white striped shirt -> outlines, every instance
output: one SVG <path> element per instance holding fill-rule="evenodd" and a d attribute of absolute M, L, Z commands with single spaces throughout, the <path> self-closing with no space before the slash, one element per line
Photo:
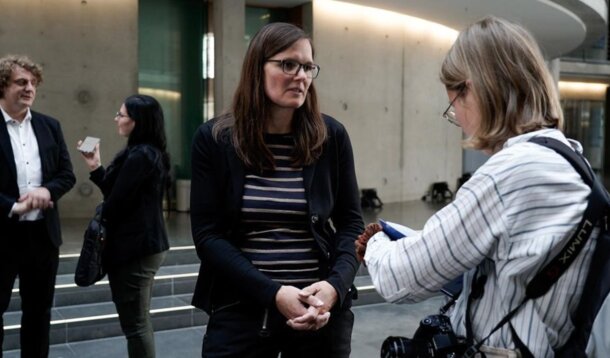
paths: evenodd
<path fill-rule="evenodd" d="M 475 341 L 484 338 L 500 320 L 524 298 L 526 285 L 544 265 L 554 257 L 573 232 L 580 221 L 588 202 L 589 188 L 566 160 L 552 150 L 526 141 L 534 136 L 549 136 L 571 144 L 577 150 L 583 150 L 577 142 L 567 141 L 561 132 L 547 129 L 515 137 L 508 140 L 503 149 L 491 157 L 458 192 L 454 201 L 430 218 L 419 235 L 391 242 L 384 233 L 378 233 L 368 242 L 365 260 L 374 284 L 380 294 L 389 302 L 416 302 L 436 294 L 442 286 L 461 273 L 465 273 L 464 290 L 451 313 L 451 320 L 457 334 L 466 336 L 464 316 L 472 279 L 477 265 L 481 274 L 488 276 L 482 297 L 472 303 L 471 314 Z M 510 321 L 519 336 L 535 357 L 553 357 L 553 348 L 561 346 L 574 328 L 569 315 L 575 309 L 580 297 L 595 240 L 590 240 L 581 253 L 557 283 L 542 297 L 527 302 Z M 510 328 L 507 323 L 492 335 L 484 344 L 495 347 L 515 349 Z"/>

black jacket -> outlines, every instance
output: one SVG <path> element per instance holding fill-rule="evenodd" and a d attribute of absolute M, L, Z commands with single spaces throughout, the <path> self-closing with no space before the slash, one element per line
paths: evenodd
<path fill-rule="evenodd" d="M 106 226 L 107 234 L 107 241 L 103 257 L 105 268 L 109 270 L 139 258 L 167 250 L 169 245 L 163 217 L 162 204 L 163 190 L 166 177 L 161 152 L 157 149 L 149 145 L 142 144 L 129 147 L 117 155 L 107 170 L 100 167 L 90 173 L 90 178 L 102 191 L 104 198 L 104 203 L 102 213 L 102 219 Z"/>
<path fill-rule="evenodd" d="M 213 120 L 200 126 L 193 139 L 192 152 L 191 215 L 192 233 L 197 253 L 202 262 L 192 304 L 209 312 L 214 297 L 225 293 L 218 290 L 229 291 L 238 299 L 265 307 L 274 305 L 275 296 L 281 285 L 273 281 L 254 267 L 238 248 L 240 237 L 234 229 L 239 225 L 245 174 L 244 164 L 238 157 L 232 144 L 227 140 L 215 141 L 212 135 Z M 343 305 L 348 297 L 358 266 L 355 256 L 354 240 L 363 230 L 363 225 L 351 144 L 345 128 L 336 120 L 328 116 L 323 116 L 328 130 L 328 137 L 321 157 L 312 165 L 303 167 L 304 185 L 309 208 L 310 228 L 323 255 L 322 262 L 325 278 L 338 292 L 337 306 Z"/>
<path fill-rule="evenodd" d="M 60 124 L 57 120 L 43 114 L 31 111 L 32 117 L 31 123 L 37 140 L 42 169 L 42 186 L 48 189 L 51 195 L 51 199 L 54 203 L 54 207 L 44 210 L 43 215 L 50 238 L 54 246 L 59 247 L 62 242 L 58 211 L 58 200 L 74 186 L 76 180 L 74 174 L 68 151 L 65 143 Z M 8 215 L 13 205 L 20 198 L 14 156 L 9 135 L 4 118 L 0 115 L 1 120 L 0 127 L 0 231 L 4 231 L 5 226 L 12 222 L 17 222 L 19 218 L 16 214 L 9 220 Z"/>

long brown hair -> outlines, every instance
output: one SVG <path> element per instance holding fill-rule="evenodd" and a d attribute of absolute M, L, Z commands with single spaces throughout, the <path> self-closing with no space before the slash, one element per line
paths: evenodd
<path fill-rule="evenodd" d="M 294 25 L 286 23 L 270 23 L 259 30 L 250 43 L 243 63 L 240 81 L 234 95 L 231 113 L 222 115 L 214 125 L 213 130 L 214 137 L 217 141 L 223 133 L 228 135 L 227 130 L 231 130 L 230 137 L 238 155 L 248 168 L 259 171 L 276 167 L 271 152 L 264 142 L 264 135 L 265 122 L 268 118 L 272 103 L 265 93 L 264 82 L 264 66 L 267 60 L 278 53 L 285 50 L 301 39 L 308 39 L 312 47 L 312 55 L 315 54 L 310 37 L 301 29 Z M 327 135 L 326 127 L 319 110 L 315 87 L 313 81 L 309 87 L 304 104 L 295 110 L 292 122 L 292 132 L 295 140 L 294 165 L 307 165 L 313 163 L 320 155 Z"/>
<path fill-rule="evenodd" d="M 489 15 L 462 31 L 443 62 L 440 76 L 447 89 L 458 90 L 470 79 L 472 85 L 467 87 L 475 96 L 481 115 L 481 123 L 476 133 L 466 141 L 466 146 L 495 152 L 500 149 L 506 140 L 514 136 L 544 128 L 557 128 L 561 130 L 563 126 L 563 117 L 557 89 L 539 48 L 532 35 L 520 25 Z"/>

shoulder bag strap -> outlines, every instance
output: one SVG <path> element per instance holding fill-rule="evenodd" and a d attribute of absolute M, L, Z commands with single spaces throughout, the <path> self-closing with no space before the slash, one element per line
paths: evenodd
<path fill-rule="evenodd" d="M 582 219 L 578 225 L 576 230 L 570 239 L 555 258 L 541 270 L 527 286 L 526 291 L 527 298 L 537 298 L 545 294 L 550 288 L 568 268 L 584 247 L 594 228 L 598 223 L 606 214 L 606 210 L 608 206 L 608 200 L 607 193 L 589 166 L 581 155 L 565 145 L 565 144 L 555 139 L 547 137 L 536 137 L 529 140 L 532 142 L 542 145 L 554 150 L 565 158 L 575 169 L 581 176 L 586 183 L 591 187 L 592 191 L 589 197 L 589 202 Z"/>
<path fill-rule="evenodd" d="M 608 194 L 583 157 L 560 141 L 549 137 L 534 137 L 529 141 L 552 149 L 565 158 L 580 175 L 585 183 L 591 187 L 592 191 L 589 196 L 588 205 L 576 230 L 566 244 L 554 259 L 541 270 L 528 284 L 526 288 L 526 295 L 521 303 L 509 312 L 491 331 L 486 337 L 473 344 L 469 342 L 470 347 L 464 352 L 464 357 L 474 357 L 484 342 L 496 331 L 509 321 L 528 300 L 537 298 L 545 294 L 557 281 L 575 259 L 585 245 L 598 221 L 605 216 L 610 202 Z M 531 353 L 517 336 L 522 348 L 524 357 L 532 357 Z M 471 300 L 469 296 L 467 307 L 468 314 Z M 467 326 L 467 332 L 472 335 L 471 328 Z M 469 323 L 469 316 L 466 321 Z M 512 333 L 516 336 L 516 331 Z"/>

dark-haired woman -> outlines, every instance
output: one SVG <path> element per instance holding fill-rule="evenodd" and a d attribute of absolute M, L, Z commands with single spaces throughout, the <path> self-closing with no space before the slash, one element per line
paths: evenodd
<path fill-rule="evenodd" d="M 162 109 L 155 98 L 144 95 L 134 95 L 127 98 L 115 117 L 119 135 L 127 137 L 127 146 L 117 154 L 107 169 L 101 166 L 99 143 L 93 153 L 83 154 L 83 158 L 91 171 L 90 178 L 102 191 L 104 198 L 102 217 L 106 223 L 107 233 L 107 242 L 104 253 L 103 264 L 107 271 L 112 295 L 119 317 L 121 327 L 127 339 L 129 358 L 155 357 L 154 335 L 149 313 L 153 281 L 169 247 L 162 211 L 162 197 L 169 181 L 169 156 L 167 152 Z"/>
<path fill-rule="evenodd" d="M 312 42 L 300 28 L 286 23 L 272 23 L 262 28 L 251 41 L 243 65 L 231 112 L 201 126 L 193 138 L 191 208 L 192 234 L 202 264 L 192 304 L 205 310 L 210 316 L 203 342 L 202 357 L 277 357 L 281 351 L 282 357 L 349 357 L 353 315 L 350 309 L 353 292 L 352 284 L 358 265 L 355 257 L 353 241 L 363 228 L 351 144 L 345 128 L 334 119 L 319 112 L 313 80 L 318 74 L 319 66 L 314 63 Z"/>

